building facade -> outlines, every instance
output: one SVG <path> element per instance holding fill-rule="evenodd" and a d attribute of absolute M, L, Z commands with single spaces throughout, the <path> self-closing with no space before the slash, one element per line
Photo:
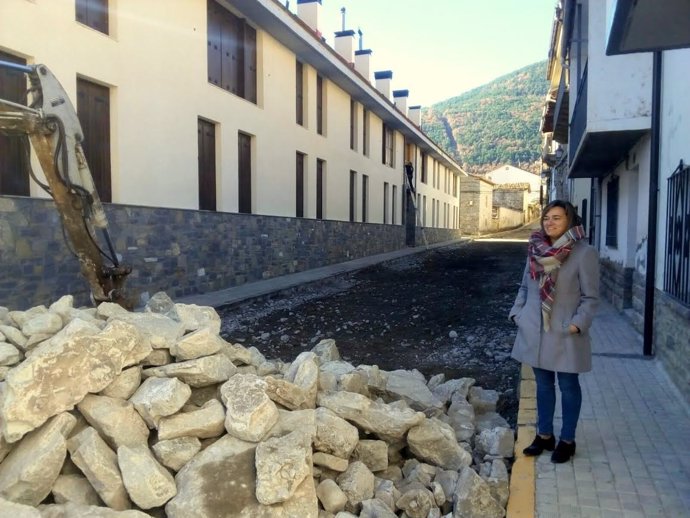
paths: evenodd
<path fill-rule="evenodd" d="M 664 0 L 658 5 L 614 1 L 562 0 L 556 10 L 551 44 L 549 73 L 560 75 L 546 100 L 541 130 L 545 133 L 544 161 L 551 165 L 551 184 L 571 187 L 565 190 L 573 202 L 579 205 L 588 226 L 590 242 L 600 250 L 602 295 L 619 309 L 628 313 L 643 337 L 642 354 L 657 354 L 684 395 L 690 400 L 690 195 L 690 170 L 686 167 L 690 153 L 690 104 L 682 88 L 684 74 L 690 65 L 690 31 L 675 22 L 690 17 L 688 3 Z M 652 8 L 661 14 L 650 27 L 645 9 Z M 632 48 L 624 48 L 620 38 L 631 35 Z M 669 38 L 650 45 L 650 40 Z"/>
<path fill-rule="evenodd" d="M 464 173 L 419 127 L 419 106 L 407 107 L 407 90 L 391 95 L 392 71 L 376 72 L 376 82 L 371 81 L 371 50 L 356 49 L 354 30 L 336 32 L 334 49 L 327 45 L 320 31 L 321 0 L 298 0 L 296 14 L 276 0 L 181 0 L 172 7 L 166 1 L 106 0 L 4 0 L 0 5 L 0 60 L 26 64 L 46 64 L 59 79 L 76 106 L 85 135 L 84 148 L 100 197 L 117 213 L 127 212 L 126 206 L 167 212 L 165 220 L 189 221 L 183 211 L 198 211 L 203 224 L 250 216 L 257 219 L 256 234 L 243 236 L 242 243 L 218 236 L 211 249 L 232 256 L 246 241 L 277 232 L 270 218 L 290 218 L 294 229 L 302 225 L 300 218 L 321 222 L 348 223 L 366 230 L 347 230 L 342 237 L 351 240 L 385 233 L 400 237 L 379 248 L 356 242 L 341 256 L 331 256 L 323 263 L 294 259 L 303 255 L 298 237 L 282 251 L 290 260 L 282 273 L 416 244 L 415 226 L 433 227 L 440 241 L 460 237 L 459 182 Z M 0 140 L 1 196 L 5 197 L 4 226 L 14 230 L 5 233 L 5 260 L 21 264 L 17 207 L 27 210 L 25 202 L 14 200 L 12 196 L 47 197 L 34 182 L 29 184 L 18 143 Z M 143 294 L 160 289 L 183 295 L 203 288 L 190 284 L 178 289 L 167 280 L 177 271 L 211 274 L 202 259 L 181 260 L 189 252 L 174 238 L 169 249 L 156 245 L 157 255 L 177 257 L 176 265 L 163 268 L 135 289 Z M 147 251 L 141 247 L 158 229 L 150 223 L 119 243 L 126 260 L 146 270 Z M 0 97 L 19 101 L 27 87 L 14 72 L 1 71 Z M 227 286 L 273 276 L 272 269 L 258 265 L 253 275 L 220 274 L 217 284 Z M 64 284 L 38 275 L 35 282 L 55 283 L 54 295 L 59 295 Z M 183 225 L 173 231 L 187 235 L 195 231 Z M 34 261 L 40 247 L 24 251 Z M 413 165 L 408 185 L 404 165 Z M 311 245 L 337 248 L 330 241 Z M 0 300 L 19 287 L 12 285 Z"/>

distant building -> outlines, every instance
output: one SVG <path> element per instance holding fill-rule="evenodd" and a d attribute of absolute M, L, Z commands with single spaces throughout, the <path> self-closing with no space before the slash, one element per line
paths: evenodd
<path fill-rule="evenodd" d="M 495 184 L 503 185 L 504 184 L 513 184 L 528 183 L 530 191 L 528 198 L 530 203 L 539 202 L 541 190 L 542 182 L 541 176 L 509 165 L 504 165 L 485 174 L 484 177 Z"/>

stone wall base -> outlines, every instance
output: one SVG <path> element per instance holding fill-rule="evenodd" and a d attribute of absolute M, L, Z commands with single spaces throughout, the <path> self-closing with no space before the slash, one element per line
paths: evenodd
<path fill-rule="evenodd" d="M 105 208 L 109 221 L 111 237 L 123 263 L 134 268 L 125 285 L 128 295 L 141 302 L 158 291 L 164 291 L 173 298 L 208 292 L 405 248 L 405 228 L 400 225 L 367 224 L 335 221 L 106 204 Z M 73 294 L 77 305 L 90 305 L 88 284 L 79 272 L 78 261 L 71 253 L 63 237 L 59 216 L 51 200 L 32 198 L 1 196 L 0 201 L 0 305 L 19 310 L 51 302 L 65 294 Z M 460 230 L 424 229 L 428 244 L 460 239 Z M 421 230 L 417 229 L 415 246 L 424 246 Z"/>

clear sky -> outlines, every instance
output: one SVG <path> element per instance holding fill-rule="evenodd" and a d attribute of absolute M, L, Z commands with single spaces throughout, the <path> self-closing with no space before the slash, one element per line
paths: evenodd
<path fill-rule="evenodd" d="M 372 71 L 393 70 L 392 90 L 409 89 L 408 105 L 430 105 L 462 93 L 522 67 L 547 58 L 556 0 L 323 0 L 320 20 L 324 37 L 329 45 L 334 46 L 333 33 L 342 29 L 341 7 L 346 7 L 345 29 L 363 30 L 363 49 L 372 49 Z M 290 0 L 290 9 L 296 13 L 297 0 Z"/>

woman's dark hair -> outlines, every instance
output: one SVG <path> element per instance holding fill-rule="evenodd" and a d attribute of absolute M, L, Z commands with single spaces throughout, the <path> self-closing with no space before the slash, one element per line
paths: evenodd
<path fill-rule="evenodd" d="M 557 207 L 564 209 L 568 223 L 568 229 L 582 224 L 582 220 L 574 206 L 570 202 L 562 200 L 553 200 L 544 207 L 542 212 L 541 229 L 544 233 L 543 218 L 552 208 Z"/>

